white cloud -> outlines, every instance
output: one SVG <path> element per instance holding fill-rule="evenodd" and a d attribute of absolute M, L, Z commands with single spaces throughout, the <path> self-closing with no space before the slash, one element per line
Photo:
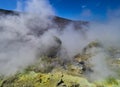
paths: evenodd
<path fill-rule="evenodd" d="M 89 17 L 93 14 L 92 13 L 90 9 L 86 9 L 82 11 L 81 16 L 84 17 Z"/>
<path fill-rule="evenodd" d="M 85 5 L 80 6 L 83 8 L 84 8 L 88 7 Z"/>

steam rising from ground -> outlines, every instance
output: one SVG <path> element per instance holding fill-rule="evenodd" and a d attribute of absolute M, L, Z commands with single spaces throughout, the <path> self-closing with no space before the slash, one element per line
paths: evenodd
<path fill-rule="evenodd" d="M 100 42 L 101 43 L 103 47 L 99 48 L 91 49 L 92 54 L 96 54 L 90 60 L 92 64 L 94 64 L 93 70 L 95 70 L 95 73 L 90 76 L 92 76 L 97 77 L 92 79 L 96 79 L 103 78 L 112 74 L 114 73 L 108 68 L 108 67 L 106 63 L 106 58 L 110 57 L 110 55 L 107 51 L 106 49 L 110 47 L 112 47 L 120 49 L 120 45 L 119 47 L 120 41 L 120 34 L 119 36 L 120 28 L 120 19 L 119 17 L 115 18 L 116 19 L 111 18 L 107 21 L 104 23 L 96 23 L 92 22 L 90 25 L 89 29 L 85 30 L 85 35 L 82 34 L 81 30 L 75 30 L 72 24 L 67 25 L 65 29 L 61 33 L 56 30 L 58 29 L 48 29 L 48 31 L 47 32 L 46 30 L 49 26 L 53 24 L 52 19 L 52 15 L 54 15 L 52 8 L 46 0 L 30 0 L 26 2 L 26 6 L 23 10 L 27 12 L 27 13 L 19 15 L 20 16 L 6 16 L 5 18 L 1 17 L 0 20 L 0 64 L 1 68 L 0 69 L 0 73 L 6 75 L 14 74 L 16 71 L 21 70 L 35 61 L 37 57 L 37 54 L 42 55 L 42 52 L 43 53 L 47 52 L 48 48 L 58 44 L 54 41 L 54 36 L 59 37 L 62 42 L 62 47 L 60 51 L 60 55 L 59 56 L 63 59 L 71 60 L 76 54 L 81 53 L 84 48 L 85 47 L 91 42 L 96 40 Z M 41 35 L 39 35 L 42 31 L 46 31 L 46 32 Z"/>
<path fill-rule="evenodd" d="M 109 14 L 109 18 L 106 22 L 100 23 L 99 22 L 95 23 L 93 23 L 95 22 L 91 23 L 91 25 L 87 33 L 89 41 L 90 40 L 98 40 L 98 42 L 100 42 L 103 47 L 99 49 L 100 48 L 97 48 L 93 51 L 92 49 L 93 53 L 97 53 L 90 59 L 92 59 L 91 62 L 94 66 L 93 68 L 95 72 L 96 73 L 91 74 L 91 78 L 94 80 L 97 80 L 95 79 L 99 80 L 105 78 L 109 76 L 113 76 L 113 77 L 115 76 L 115 72 L 110 69 L 110 65 L 109 67 L 108 64 L 107 65 L 109 59 L 111 58 L 115 58 L 115 57 L 117 54 L 112 53 L 108 52 L 108 49 L 113 48 L 113 49 L 117 49 L 119 51 L 120 49 L 120 34 L 119 36 L 120 28 L 120 17 L 118 16 L 116 18 L 115 14 Z M 117 12 L 117 15 L 120 13 L 118 9 L 116 12 Z M 117 56 L 117 58 L 120 58 L 120 56 Z M 113 16 L 110 15 L 115 15 Z M 117 53 L 120 54 L 119 52 Z"/>
<path fill-rule="evenodd" d="M 22 14 L 18 16 L 6 16 L 5 18 L 1 17 L 0 18 L 0 36 L 1 34 L 0 41 L 0 67 L 1 65 L 0 73 L 6 75 L 13 74 L 17 71 L 22 69 L 26 66 L 32 63 L 33 63 L 36 58 L 38 48 L 43 47 L 43 44 L 45 44 L 41 42 L 42 38 L 39 37 L 37 33 L 40 32 L 44 31 L 51 23 L 51 19 L 49 17 L 54 14 L 50 7 L 50 6 L 47 1 L 43 0 L 30 0 L 26 2 L 26 6 L 24 10 L 29 13 Z M 45 38 L 47 42 L 48 41 L 52 41 L 51 38 Z M 45 36 L 49 36 L 49 33 L 48 35 Z M 35 13 L 30 13 L 33 12 Z M 43 42 L 45 42 L 44 40 Z"/>

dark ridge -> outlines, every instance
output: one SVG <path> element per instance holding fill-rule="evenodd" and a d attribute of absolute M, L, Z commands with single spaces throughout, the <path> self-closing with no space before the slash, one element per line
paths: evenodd
<path fill-rule="evenodd" d="M 86 21 L 76 21 L 68 19 L 63 18 L 56 16 L 51 17 L 53 18 L 52 21 L 53 21 L 53 25 L 47 26 L 49 27 L 40 31 L 37 31 L 37 35 L 41 35 L 42 34 L 50 28 L 55 28 L 61 31 L 64 29 L 65 29 L 66 26 L 70 24 L 72 24 L 74 29 L 77 30 L 79 30 L 84 31 L 84 27 L 88 27 L 89 23 Z M 4 16 L 2 17 L 9 15 L 16 15 L 16 16 L 22 13 L 20 12 L 8 10 L 0 9 L 0 16 Z"/>
<path fill-rule="evenodd" d="M 74 25 L 72 26 L 76 28 L 74 29 L 81 29 L 83 25 L 84 26 L 88 26 L 88 22 L 86 21 L 75 21 L 68 19 L 63 18 L 56 16 L 53 18 L 53 21 L 57 24 L 59 28 L 63 28 L 67 26 L 65 25 L 72 24 Z"/>
<path fill-rule="evenodd" d="M 18 15 L 20 13 L 17 12 L 8 10 L 0 9 L 0 15 Z"/>

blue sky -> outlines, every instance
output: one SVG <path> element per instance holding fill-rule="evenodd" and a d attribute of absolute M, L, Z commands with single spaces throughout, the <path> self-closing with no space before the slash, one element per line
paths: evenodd
<path fill-rule="evenodd" d="M 116 10 L 120 8 L 120 0 L 49 0 L 51 5 L 52 5 L 56 13 L 56 15 L 57 15 L 61 17 L 67 18 L 75 20 L 103 20 L 107 19 L 107 12 L 110 10 Z M 17 0 L 0 0 L 0 8 L 12 10 L 14 10 L 16 7 Z M 23 0 L 22 0 L 20 1 L 25 1 Z"/>

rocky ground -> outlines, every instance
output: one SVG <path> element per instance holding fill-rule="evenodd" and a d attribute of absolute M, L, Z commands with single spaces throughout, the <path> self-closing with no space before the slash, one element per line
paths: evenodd
<path fill-rule="evenodd" d="M 22 71 L 18 71 L 15 75 L 7 76 L 0 76 L 0 87 L 120 87 L 120 82 L 119 78 L 120 74 L 120 58 L 115 56 L 118 54 L 120 54 L 120 53 L 119 49 L 111 48 L 113 47 L 105 48 L 104 48 L 102 44 L 97 41 L 93 41 L 88 44 L 87 44 L 85 48 L 83 48 L 82 52 L 74 56 L 71 60 L 66 60 L 59 57 L 61 56 L 58 56 L 58 53 L 61 48 L 61 44 L 62 44 L 61 40 L 58 38 L 56 37 L 54 38 L 57 44 L 56 46 L 52 46 L 46 51 L 48 52 L 43 52 L 43 55 L 38 55 L 38 59 L 36 60 L 34 64 L 28 66 Z M 111 70 L 115 71 L 116 75 L 117 76 L 109 76 L 104 79 L 100 80 L 91 80 L 91 77 L 88 76 L 92 74 L 97 70 L 102 72 L 102 68 L 101 70 L 96 69 L 96 67 L 94 68 L 95 65 L 90 61 L 95 59 L 91 59 L 98 54 L 101 54 L 101 50 L 105 49 L 105 51 L 109 54 L 110 54 L 107 59 L 107 64 L 111 69 Z M 62 18 L 58 17 L 54 17 L 53 20 L 57 25 L 55 26 L 53 25 L 48 27 L 56 28 L 55 27 L 61 31 L 65 26 L 66 25 L 72 22 L 76 30 L 79 29 L 83 29 L 81 28 L 82 26 L 80 25 L 88 25 L 88 22 L 79 21 L 75 21 L 69 20 Z M 11 15 L 20 15 L 16 12 L 3 10 L 1 8 L 0 13 L 2 15 L 8 14 Z M 40 34 L 44 33 L 44 31 L 39 31 L 36 33 Z M 101 65 L 100 66 L 102 65 L 104 61 L 99 61 Z M 98 73 L 97 76 L 92 75 L 92 77 L 96 77 L 100 75 Z M 47 31 L 47 29 L 43 29 L 46 31 Z M 95 49 L 95 53 L 94 51 Z"/>
<path fill-rule="evenodd" d="M 0 87 L 119 87 L 120 85 L 120 80 L 117 78 L 112 77 L 108 77 L 103 80 L 91 81 L 90 80 L 86 78 L 86 72 L 92 73 L 95 71 L 93 70 L 92 69 L 92 64 L 89 63 L 89 59 L 92 55 L 89 53 L 87 53 L 87 50 L 91 49 L 93 47 L 98 47 L 101 45 L 96 42 L 89 43 L 83 51 L 83 54 L 79 54 L 74 57 L 72 61 L 66 62 L 66 63 L 59 58 L 55 57 L 53 58 L 46 56 L 42 56 L 37 60 L 35 64 L 29 66 L 21 72 L 19 72 L 14 75 L 9 76 L 7 77 L 1 76 L 0 85 Z M 111 67 L 120 66 L 119 63 L 119 59 L 114 59 L 116 60 L 110 60 L 109 62 Z M 110 51 L 114 52 L 116 51 L 112 49 Z"/>

